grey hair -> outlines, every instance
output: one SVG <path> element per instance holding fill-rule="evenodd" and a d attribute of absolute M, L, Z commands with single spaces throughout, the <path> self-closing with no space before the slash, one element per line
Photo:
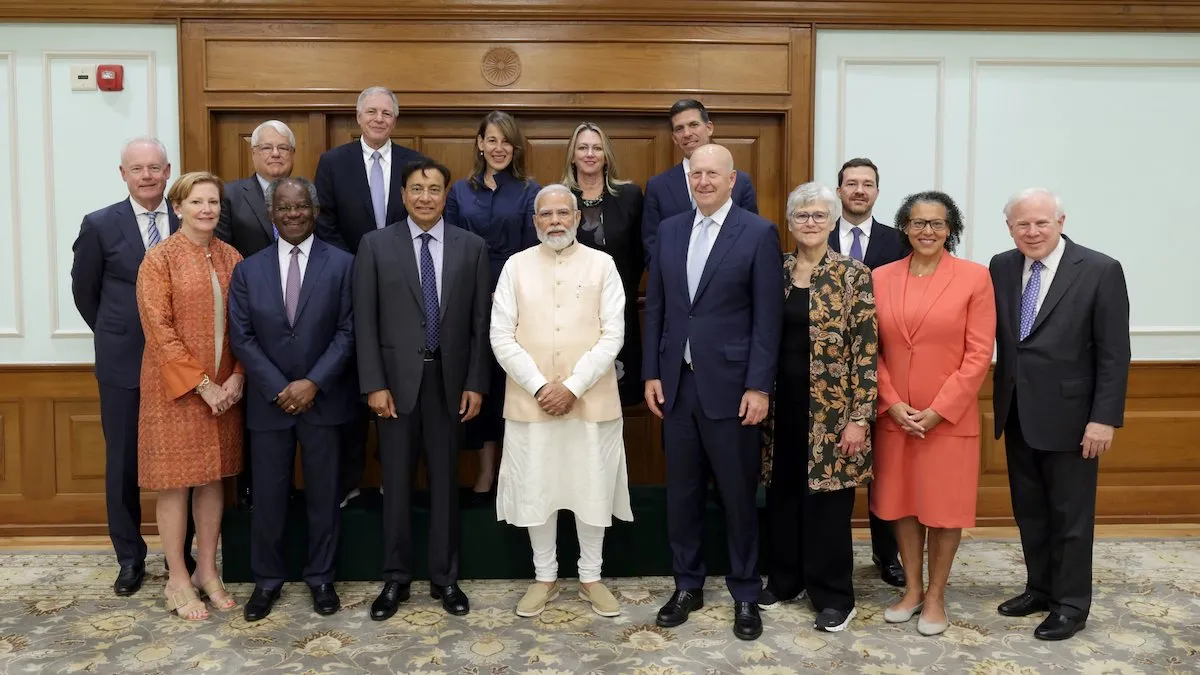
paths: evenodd
<path fill-rule="evenodd" d="M 130 148 L 135 145 L 146 144 L 155 146 L 162 156 L 164 164 L 170 163 L 166 147 L 161 141 L 154 137 L 148 136 L 141 136 L 130 139 L 122 146 L 120 156 L 122 165 L 124 164 L 126 155 Z"/>
<path fill-rule="evenodd" d="M 832 189 L 820 183 L 814 182 L 809 182 L 796 187 L 789 195 L 787 199 L 785 217 L 789 219 L 795 208 L 815 203 L 821 203 L 828 208 L 830 221 L 836 222 L 841 217 L 842 209 L 840 200 Z"/>
<path fill-rule="evenodd" d="M 291 146 L 295 147 L 296 143 L 295 135 L 289 127 L 281 121 L 277 120 L 269 120 L 264 122 L 254 129 L 251 136 L 250 142 L 253 147 L 259 144 L 261 133 L 266 129 L 271 129 L 287 138 L 288 142 Z"/>
<path fill-rule="evenodd" d="M 1006 203 L 1003 210 L 1006 220 L 1011 218 L 1011 212 L 1022 202 L 1030 198 L 1038 196 L 1043 196 L 1051 198 L 1054 202 L 1056 219 L 1061 219 L 1065 214 L 1062 199 L 1049 189 L 1036 187 L 1022 190 L 1011 196 Z"/>
<path fill-rule="evenodd" d="M 294 176 L 278 178 L 270 182 L 267 187 L 265 193 L 265 200 L 267 208 L 268 217 L 273 209 L 274 197 L 278 188 L 285 185 L 292 185 L 297 186 L 307 191 L 309 198 L 314 209 L 320 209 L 319 201 L 316 189 L 313 183 L 302 177 Z"/>
<path fill-rule="evenodd" d="M 385 95 L 391 99 L 393 116 L 398 116 L 399 109 L 398 106 L 398 99 L 392 91 L 382 86 L 372 86 L 362 91 L 359 95 L 356 104 L 356 112 L 362 112 L 365 100 L 370 96 L 379 95 Z"/>
<path fill-rule="evenodd" d="M 565 185 L 556 183 L 557 184 L 551 184 L 541 188 L 535 197 L 534 204 L 534 211 L 537 212 L 540 203 L 544 197 L 553 194 L 561 194 L 569 197 L 572 211 L 577 211 L 579 207 L 576 195 Z"/>

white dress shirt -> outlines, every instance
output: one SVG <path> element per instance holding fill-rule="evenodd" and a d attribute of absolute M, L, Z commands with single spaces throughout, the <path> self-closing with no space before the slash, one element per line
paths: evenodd
<path fill-rule="evenodd" d="M 150 212 L 141 206 L 137 201 L 129 197 L 144 247 L 149 248 L 149 237 L 148 232 L 149 218 L 145 215 Z M 156 227 L 160 236 L 160 242 L 165 241 L 170 234 L 167 205 L 165 197 L 154 211 L 156 215 Z"/>
<path fill-rule="evenodd" d="M 724 221 L 732 208 L 733 202 L 731 197 L 711 216 L 706 216 L 712 220 L 711 233 L 708 237 L 708 250 L 703 253 L 706 266 L 707 258 L 720 233 Z M 697 208 L 690 234 L 688 250 L 689 256 L 701 230 L 698 226 L 706 217 Z M 692 359 L 690 349 L 690 337 L 685 342 L 684 358 L 687 363 L 692 364 Z"/>
<path fill-rule="evenodd" d="M 380 163 L 382 168 L 383 176 L 384 205 L 386 210 L 389 204 L 390 194 L 390 182 L 392 166 L 391 163 L 391 156 L 392 144 L 390 139 L 378 150 L 381 156 Z M 364 139 L 360 138 L 360 143 L 362 147 L 367 179 L 369 185 L 373 163 L 372 154 L 377 151 L 368 145 Z"/>
<path fill-rule="evenodd" d="M 280 269 L 281 288 L 286 299 L 287 291 L 287 281 L 293 245 L 280 238 L 278 242 L 277 252 Z M 299 244 L 300 252 L 297 257 L 300 270 L 301 286 L 302 284 L 313 243 L 314 235 L 311 235 Z"/>
<path fill-rule="evenodd" d="M 1060 236 L 1057 246 L 1045 257 L 1041 261 L 1044 267 L 1042 271 L 1039 292 L 1036 303 L 1034 316 L 1036 317 L 1048 292 L 1057 270 L 1060 265 L 1065 248 L 1065 239 Z M 1031 267 L 1034 260 L 1025 256 L 1022 275 L 1022 294 L 1031 277 Z"/>
<path fill-rule="evenodd" d="M 842 254 L 848 256 L 854 240 L 852 228 L 858 227 L 862 233 L 859 238 L 864 259 L 866 255 L 871 235 L 871 230 L 873 223 L 873 217 L 870 217 L 861 224 L 857 226 L 847 221 L 843 217 L 839 219 L 839 226 L 840 250 Z"/>
<path fill-rule="evenodd" d="M 435 282 L 440 306 L 442 298 L 443 279 L 443 267 L 445 228 L 444 221 L 440 219 L 428 232 L 433 238 L 429 241 L 429 248 L 435 269 Z M 421 272 L 421 257 L 422 241 L 419 236 L 426 232 L 415 224 L 410 216 L 407 221 L 412 240 L 419 281 L 423 281 L 420 276 Z"/>

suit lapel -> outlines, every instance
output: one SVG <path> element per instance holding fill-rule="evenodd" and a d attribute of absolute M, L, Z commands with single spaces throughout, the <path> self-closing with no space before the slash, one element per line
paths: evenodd
<path fill-rule="evenodd" d="M 841 242 L 840 239 L 840 226 L 835 224 L 835 226 L 828 238 L 828 244 L 831 250 L 840 254 L 842 254 L 840 247 Z"/>
<path fill-rule="evenodd" d="M 887 283 L 889 291 L 889 312 L 893 323 L 900 328 L 900 331 L 908 345 L 912 346 L 912 331 L 905 320 L 904 300 L 907 295 L 907 285 L 909 277 L 907 262 L 903 267 L 903 274 L 895 274 L 896 278 Z M 880 286 L 876 285 L 877 292 Z"/>
<path fill-rule="evenodd" d="M 391 145 L 391 161 L 390 186 L 386 208 L 386 215 L 385 224 L 401 221 L 400 211 L 404 210 L 402 197 L 403 183 L 402 175 L 404 166 L 407 162 L 404 160 L 403 149 L 398 144 L 389 141 Z"/>
<path fill-rule="evenodd" d="M 1048 315 L 1062 299 L 1070 286 L 1078 275 L 1078 263 L 1082 261 L 1082 257 L 1078 256 L 1071 242 L 1067 239 L 1066 246 L 1050 287 L 1030 331 L 1031 336 L 1044 323 Z"/>
<path fill-rule="evenodd" d="M 869 268 L 873 269 L 878 266 L 879 260 L 882 254 L 883 244 L 881 234 L 880 224 L 872 218 L 871 236 L 866 243 L 866 249 L 864 253 L 863 263 Z"/>
<path fill-rule="evenodd" d="M 1024 257 L 1019 251 L 1014 249 L 1002 265 L 1002 285 L 994 291 L 1008 303 L 1006 324 L 1010 327 L 1013 340 L 1019 342 L 1020 310 L 1020 299 L 1022 291 L 1022 278 Z"/>
<path fill-rule="evenodd" d="M 443 242 L 443 257 L 441 298 L 439 302 L 439 320 L 444 319 L 446 308 L 449 304 L 454 283 L 458 276 L 463 257 L 461 247 L 462 242 L 459 230 L 443 224 L 444 237 Z"/>
<path fill-rule="evenodd" d="M 950 285 L 954 276 L 955 260 L 946 252 L 938 265 L 926 291 L 923 296 L 919 305 L 914 325 L 909 327 L 909 334 L 915 336 L 930 310 L 935 303 Z M 904 274 L 908 274 L 906 269 Z"/>
<path fill-rule="evenodd" d="M 265 198 L 258 182 L 257 176 L 251 176 L 243 185 L 243 197 L 248 204 L 258 220 L 261 227 L 268 237 L 268 241 L 274 241 L 275 237 L 272 225 L 266 210 Z"/>
<path fill-rule="evenodd" d="M 695 294 L 692 304 L 699 300 L 709 282 L 715 274 L 717 268 L 730 250 L 740 233 L 742 226 L 736 210 L 731 209 L 724 222 L 706 260 L 702 275 Z M 686 252 L 685 254 L 685 272 L 686 270 Z"/>
<path fill-rule="evenodd" d="M 685 212 L 690 210 L 694 210 L 688 190 L 686 182 L 687 178 L 684 172 L 682 163 L 678 164 L 669 171 L 667 184 L 669 190 L 676 201 L 677 207 L 676 212 Z"/>
<path fill-rule="evenodd" d="M 323 243 L 315 238 L 309 252 L 310 257 L 306 267 L 297 307 L 295 320 L 297 324 L 306 305 L 313 292 L 313 288 L 320 283 L 321 274 L 327 259 L 327 253 Z"/>
<path fill-rule="evenodd" d="M 278 255 L 278 244 L 276 243 L 267 248 L 273 252 L 262 258 L 262 263 L 265 267 L 264 276 L 271 284 L 269 291 L 281 316 L 287 321 L 287 314 L 281 273 Z M 307 284 L 302 283 L 302 291 Z M 317 244 L 314 240 L 314 249 Z"/>
<path fill-rule="evenodd" d="M 179 228 L 179 219 L 168 204 L 168 213 L 169 233 L 174 234 Z"/>
<path fill-rule="evenodd" d="M 402 275 L 418 307 L 423 311 L 424 307 L 423 294 L 421 289 L 420 280 L 411 234 L 407 223 L 401 223 L 392 228 L 395 232 Z"/>
<path fill-rule="evenodd" d="M 351 165 L 347 167 L 348 174 L 359 177 L 352 183 L 358 186 L 359 198 L 367 214 L 371 216 L 368 226 L 364 231 L 370 231 L 375 229 L 374 211 L 371 196 L 367 163 L 363 156 L 363 147 L 360 139 L 348 148 L 346 162 Z"/>
<path fill-rule="evenodd" d="M 145 244 L 142 238 L 139 226 L 131 205 L 128 199 L 119 203 L 116 216 L 119 227 L 140 262 L 144 258 L 145 250 Z"/>

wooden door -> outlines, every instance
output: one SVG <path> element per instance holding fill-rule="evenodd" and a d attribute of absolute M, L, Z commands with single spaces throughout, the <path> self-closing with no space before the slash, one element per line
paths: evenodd
<path fill-rule="evenodd" d="M 648 178 L 680 162 L 680 154 L 671 139 L 667 121 L 662 114 L 609 113 L 584 115 L 543 112 L 522 112 L 516 115 L 526 138 L 526 169 L 542 185 L 560 182 L 566 167 L 567 145 L 574 128 L 583 120 L 595 122 L 611 137 L 620 175 L 644 188 Z M 241 112 L 218 115 L 214 122 L 214 168 L 226 181 L 253 173 L 248 139 L 254 128 L 264 119 L 278 119 L 290 125 L 298 140 L 294 174 L 313 177 L 321 151 L 359 138 L 360 133 L 352 112 L 327 113 Z M 754 180 L 761 215 L 779 224 L 789 186 L 783 185 L 783 120 L 782 116 L 729 114 L 713 118 L 716 134 L 713 140 L 730 148 L 739 171 L 747 171 Z M 402 113 L 392 137 L 397 143 L 417 150 L 448 166 L 454 180 L 470 175 L 476 154 L 475 133 L 484 111 L 432 113 Z M 642 405 L 625 409 L 625 432 L 630 482 L 634 484 L 662 484 L 665 476 L 665 461 L 661 449 L 661 423 Z M 459 475 L 463 485 L 472 484 L 476 469 L 476 454 L 464 452 Z M 380 469 L 373 450 L 368 451 L 367 484 L 378 485 Z"/>

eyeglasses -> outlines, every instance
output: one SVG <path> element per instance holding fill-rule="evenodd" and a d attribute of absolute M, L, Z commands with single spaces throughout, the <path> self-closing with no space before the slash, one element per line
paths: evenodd
<path fill-rule="evenodd" d="M 155 165 L 137 165 L 127 168 L 126 171 L 135 176 L 140 176 L 144 174 L 155 175 L 161 174 L 167 167 L 163 165 L 153 164 Z"/>
<path fill-rule="evenodd" d="M 906 229 L 910 229 L 914 231 L 920 231 L 924 229 L 928 226 L 933 232 L 942 232 L 946 230 L 948 226 L 947 220 L 922 220 L 918 219 L 909 221 Z"/>
<path fill-rule="evenodd" d="M 296 213 L 301 213 L 311 211 L 313 207 L 311 203 L 306 203 L 302 204 L 278 205 L 274 206 L 273 211 L 281 214 Z"/>
<path fill-rule="evenodd" d="M 793 212 L 790 216 L 791 221 L 798 224 L 803 224 L 811 221 L 816 224 L 823 224 L 829 220 L 829 214 L 825 212 L 817 212 L 813 213 L 805 212 Z"/>
<path fill-rule="evenodd" d="M 432 186 L 428 187 L 414 184 L 406 188 L 406 192 L 411 196 L 416 197 L 427 194 L 433 197 L 437 197 L 443 194 L 444 188 L 440 186 Z"/>
<path fill-rule="evenodd" d="M 277 151 L 281 154 L 288 154 L 294 151 L 294 147 L 290 145 L 279 145 L 261 144 L 253 147 L 253 149 L 260 154 L 268 156 L 273 154 Z"/>

